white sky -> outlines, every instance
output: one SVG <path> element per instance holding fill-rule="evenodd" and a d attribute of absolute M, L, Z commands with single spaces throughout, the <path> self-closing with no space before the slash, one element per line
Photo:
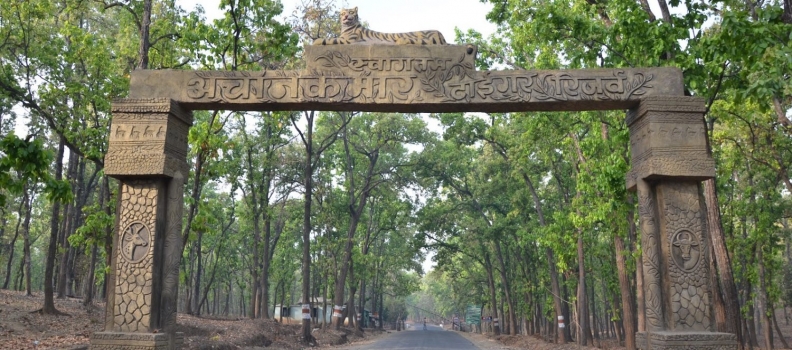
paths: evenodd
<path fill-rule="evenodd" d="M 485 16 L 491 10 L 492 5 L 482 3 L 478 0 L 337 0 L 339 7 L 348 8 L 357 6 L 360 19 L 369 23 L 372 30 L 383 32 L 403 32 L 434 29 L 441 31 L 447 41 L 453 42 L 455 37 L 453 28 L 457 27 L 463 31 L 474 29 L 482 33 L 486 37 L 495 32 L 496 26 L 486 20 Z M 222 11 L 218 8 L 220 0 L 177 0 L 176 3 L 189 12 L 194 9 L 196 4 L 200 4 L 204 9 L 208 19 L 214 19 L 222 16 Z M 283 17 L 287 17 L 291 15 L 302 0 L 281 0 L 284 6 Z"/>

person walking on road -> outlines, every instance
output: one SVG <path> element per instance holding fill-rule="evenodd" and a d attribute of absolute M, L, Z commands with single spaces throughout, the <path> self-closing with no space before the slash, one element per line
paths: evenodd
<path fill-rule="evenodd" d="M 426 319 L 426 317 L 424 317 L 423 322 L 423 329 L 426 330 L 427 330 Z"/>

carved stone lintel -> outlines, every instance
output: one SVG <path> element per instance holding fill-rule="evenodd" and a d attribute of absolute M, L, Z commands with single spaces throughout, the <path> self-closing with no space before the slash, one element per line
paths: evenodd
<path fill-rule="evenodd" d="M 135 333 L 113 332 L 96 332 L 91 337 L 91 341 L 90 350 L 155 350 L 176 349 L 181 347 L 184 341 L 184 337 L 183 333 L 176 333 L 171 335 L 164 333 Z"/>
<path fill-rule="evenodd" d="M 736 335 L 728 333 L 708 332 L 639 332 L 636 334 L 637 348 L 644 350 L 737 350 Z"/>
<path fill-rule="evenodd" d="M 603 110 L 634 108 L 644 96 L 683 96 L 682 72 L 675 68 L 556 70 L 523 70 L 477 71 L 475 67 L 476 46 L 470 45 L 347 45 L 305 46 L 306 69 L 285 71 L 236 71 L 137 70 L 132 72 L 130 96 L 136 98 L 167 97 L 190 109 L 261 110 L 307 110 L 397 112 L 498 112 Z"/>

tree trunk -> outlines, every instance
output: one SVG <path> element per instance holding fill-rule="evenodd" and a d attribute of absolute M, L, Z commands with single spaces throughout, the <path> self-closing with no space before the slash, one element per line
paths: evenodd
<path fill-rule="evenodd" d="M 578 234 L 577 248 L 578 258 L 578 294 L 577 292 L 578 316 L 579 326 L 580 330 L 578 334 L 578 344 L 584 346 L 589 345 L 590 341 L 588 338 L 588 334 L 590 333 L 587 306 L 587 301 L 585 277 L 585 266 L 583 258 L 584 251 L 583 246 L 583 233 L 579 229 Z"/>
<path fill-rule="evenodd" d="M 75 212 L 75 201 L 71 201 L 64 206 L 63 222 L 60 229 L 59 236 L 59 241 L 61 253 L 59 261 L 57 284 L 57 298 L 62 299 L 66 297 L 67 293 L 67 280 L 70 262 L 70 246 L 68 239 L 74 226 L 74 221 L 79 214 Z M 79 188 L 76 184 L 77 172 L 77 167 L 78 163 L 76 154 L 70 152 L 67 171 L 67 177 L 70 181 L 75 197 L 80 197 Z"/>
<path fill-rule="evenodd" d="M 721 332 L 736 334 L 740 350 L 744 342 L 741 330 L 740 321 L 741 316 L 739 299 L 732 269 L 731 261 L 725 241 L 722 225 L 715 179 L 704 180 L 704 193 L 707 210 L 708 226 L 708 232 L 717 268 L 718 285 L 713 285 L 714 292 L 720 293 L 725 307 L 723 311 L 726 322 L 723 329 L 717 329 Z M 711 274 L 716 274 L 715 270 Z"/>
<path fill-rule="evenodd" d="M 590 316 L 589 318 L 590 324 L 591 336 L 596 347 L 601 347 L 600 342 L 600 330 L 598 326 L 598 321 L 596 311 L 596 301 L 595 286 L 593 282 L 588 284 L 591 286 L 589 292 L 587 299 L 589 305 L 589 312 Z"/>
<path fill-rule="evenodd" d="M 149 36 L 152 11 L 152 0 L 143 0 L 143 8 L 142 21 L 140 29 L 139 62 L 138 69 L 148 69 L 149 53 L 150 41 Z"/>
<path fill-rule="evenodd" d="M 773 332 L 771 320 L 768 314 L 768 307 L 766 278 L 765 265 L 763 257 L 762 244 L 756 243 L 757 272 L 759 281 L 759 289 L 757 294 L 759 303 L 758 308 L 763 329 L 764 347 L 766 349 L 773 349 L 772 332 Z"/>
<path fill-rule="evenodd" d="M 517 335 L 517 330 L 515 326 L 517 324 L 516 320 L 515 305 L 512 299 L 511 294 L 510 286 L 508 277 L 506 275 L 506 265 L 504 264 L 503 255 L 501 251 L 500 242 L 498 239 L 495 239 L 496 257 L 501 267 L 500 271 L 506 302 L 509 308 L 509 325 L 510 335 Z"/>
<path fill-rule="evenodd" d="M 353 171 L 347 130 L 345 125 L 344 130 L 343 138 L 346 160 L 345 175 L 346 179 L 349 183 L 348 190 L 349 204 L 348 202 L 349 217 L 350 221 L 347 233 L 347 239 L 340 271 L 335 287 L 334 304 L 339 306 L 344 300 L 344 290 L 347 276 L 347 272 L 352 270 L 351 266 L 352 262 L 352 249 L 354 245 L 354 239 L 359 222 L 366 205 L 371 188 L 369 187 L 374 173 L 374 167 L 378 159 L 377 153 L 369 157 L 368 167 L 367 172 L 362 184 L 360 194 L 355 197 L 355 176 Z M 337 321 L 335 327 L 338 330 L 342 323 Z"/>
<path fill-rule="evenodd" d="M 196 241 L 193 244 L 192 248 L 195 254 L 191 254 L 195 259 L 196 266 L 193 277 L 193 291 L 191 294 L 192 310 L 194 315 L 200 316 L 201 312 L 200 306 L 201 286 L 201 280 L 203 267 L 202 262 L 202 241 L 203 231 L 198 229 Z"/>
<path fill-rule="evenodd" d="M 47 314 L 61 314 L 55 307 L 54 302 L 54 294 L 53 283 L 55 259 L 57 251 L 57 244 L 60 210 L 60 202 L 56 200 L 52 205 L 52 214 L 50 226 L 50 238 L 46 262 L 44 284 L 44 304 L 42 309 L 42 313 Z M 62 181 L 63 160 L 64 150 L 64 139 L 61 135 L 58 150 L 55 161 L 55 181 Z"/>
<path fill-rule="evenodd" d="M 60 224 L 58 233 L 59 257 L 56 259 L 57 267 L 55 271 L 55 288 L 56 298 L 61 299 L 65 298 L 66 290 L 66 267 L 68 263 L 68 250 L 64 246 L 65 236 L 68 229 L 72 207 L 72 203 L 64 203 L 64 205 L 62 212 L 62 219 Z M 69 173 L 67 170 L 67 179 Z"/>
<path fill-rule="evenodd" d="M 783 334 L 780 329 L 777 321 L 776 314 L 774 307 L 771 304 L 770 309 L 771 307 L 772 322 L 777 333 L 782 343 L 784 349 L 789 349 L 790 347 L 787 342 Z"/>
<path fill-rule="evenodd" d="M 98 248 L 98 242 L 94 242 L 91 252 L 91 260 L 89 270 L 88 281 L 87 283 L 85 297 L 83 301 L 83 305 L 86 306 L 92 303 L 94 295 L 95 277 L 95 270 L 97 258 Z M 103 185 L 100 187 L 98 207 L 104 210 L 106 206 L 106 201 L 105 200 L 107 196 L 109 199 L 109 193 L 105 192 L 110 189 L 104 186 L 104 182 L 106 178 L 103 178 Z M 108 230 L 111 228 L 107 227 L 106 229 Z M 111 233 L 106 232 L 107 235 Z"/>
<path fill-rule="evenodd" d="M 286 292 L 286 288 L 285 283 L 284 283 L 281 288 L 281 307 L 283 308 L 285 305 Z M 281 310 L 280 322 L 282 323 L 283 317 L 283 310 Z"/>
<path fill-rule="evenodd" d="M 384 293 L 380 293 L 379 298 L 379 304 L 378 302 L 379 308 L 379 313 L 378 311 L 379 319 L 379 328 L 380 330 L 384 329 L 385 318 L 384 315 Z M 380 285 L 380 289 L 383 288 L 382 282 Z"/>
<path fill-rule="evenodd" d="M 303 304 L 311 305 L 310 290 L 310 262 L 311 264 L 310 247 L 311 217 L 312 191 L 313 183 L 312 179 L 313 171 L 312 163 L 313 159 L 313 112 L 306 112 L 307 125 L 304 142 L 306 149 L 306 155 L 303 175 L 305 183 L 304 188 L 304 204 L 303 227 L 302 238 L 303 242 L 302 273 L 302 298 Z M 312 342 L 313 338 L 311 334 L 311 322 L 310 318 L 303 318 L 302 323 L 302 340 L 307 343 Z"/>
<path fill-rule="evenodd" d="M 19 266 L 16 280 L 14 290 L 18 291 L 22 291 L 24 283 L 23 283 L 25 275 L 25 264 L 24 253 L 23 255 L 23 259 L 20 260 L 20 262 Z"/>
<path fill-rule="evenodd" d="M 94 293 L 95 279 L 95 267 L 96 265 L 98 248 L 96 244 L 93 244 L 91 251 L 91 255 L 88 276 L 87 275 L 85 286 L 84 285 L 85 291 L 83 301 L 83 305 L 86 306 L 91 304 L 93 300 Z M 102 207 L 103 203 L 99 205 Z"/>
<path fill-rule="evenodd" d="M 365 308 L 365 299 L 366 289 L 365 278 L 361 276 L 359 286 L 359 292 L 358 309 L 361 314 L 361 319 L 358 325 L 362 329 L 366 323 L 365 316 L 363 315 Z"/>
<path fill-rule="evenodd" d="M 555 264 L 554 254 L 551 248 L 547 247 L 546 250 L 547 261 L 549 271 L 555 311 L 557 317 L 564 318 L 560 288 L 558 280 L 558 275 Z M 524 181 L 530 190 L 541 227 L 546 227 L 541 201 L 535 188 L 529 176 L 523 172 L 522 175 Z M 557 331 L 556 339 L 559 344 L 566 344 L 569 334 L 566 324 L 567 320 L 558 319 L 563 322 L 558 322 L 556 327 Z M 564 325 L 564 327 L 559 326 Z"/>
<path fill-rule="evenodd" d="M 2 241 L 5 234 L 8 222 L 6 212 L 6 208 L 4 207 L 0 207 L 0 241 Z M 3 250 L 1 246 L 0 249 L 0 254 L 2 254 Z"/>
<path fill-rule="evenodd" d="M 211 273 L 202 297 L 201 297 L 199 302 L 198 309 L 205 303 L 207 302 L 209 291 L 212 287 L 214 283 L 219 262 L 219 258 L 221 254 L 220 245 L 214 253 L 215 257 L 215 261 L 212 265 L 212 269 Z M 216 314 L 219 307 L 219 303 L 218 292 L 217 287 L 213 289 L 214 296 L 213 301 L 213 305 L 214 309 L 213 314 Z M 222 233 L 219 239 L 223 240 L 225 235 Z"/>
<path fill-rule="evenodd" d="M 493 313 L 494 318 L 497 319 L 499 318 L 497 306 L 496 289 L 495 291 L 494 277 L 492 271 L 492 266 L 490 261 L 489 254 L 485 254 L 485 269 L 487 273 L 489 292 L 490 290 L 490 301 Z M 493 326 L 493 331 L 496 335 L 500 335 L 500 327 Z"/>
<path fill-rule="evenodd" d="M 10 244 L 10 250 L 7 264 L 6 269 L 5 279 L 3 284 L 2 289 L 8 289 L 11 277 L 12 271 L 12 267 L 13 259 L 15 251 L 15 244 L 20 232 L 21 222 L 22 224 L 24 214 L 22 210 L 25 210 L 25 204 L 24 200 L 20 202 L 19 207 L 17 211 L 18 213 L 16 226 L 15 230 L 15 234 Z"/>
<path fill-rule="evenodd" d="M 625 252 L 624 243 L 620 235 L 616 234 L 614 237 L 614 242 L 616 253 L 616 261 L 620 290 L 621 300 L 622 318 L 625 335 L 625 346 L 627 350 L 636 350 L 636 344 L 634 322 L 635 318 L 631 295 L 631 288 L 628 277 L 625 255 L 630 252 Z M 633 227 L 629 229 L 634 229 L 633 210 L 628 210 L 628 225 Z"/>
<path fill-rule="evenodd" d="M 275 247 L 270 245 L 271 235 L 271 222 L 269 210 L 266 206 L 263 212 L 265 217 L 264 222 L 264 244 L 262 273 L 261 284 L 261 308 L 264 312 L 260 312 L 260 316 L 268 319 L 270 318 L 268 305 L 269 299 L 269 273 L 270 263 L 273 253 Z M 268 192 L 270 186 L 266 186 Z"/>
<path fill-rule="evenodd" d="M 30 223 L 32 211 L 32 198 L 31 194 L 34 189 L 25 186 L 25 193 L 23 199 L 25 203 L 25 216 L 22 230 L 24 241 L 24 276 L 26 296 L 32 296 L 31 277 L 31 252 L 30 227 Z"/>

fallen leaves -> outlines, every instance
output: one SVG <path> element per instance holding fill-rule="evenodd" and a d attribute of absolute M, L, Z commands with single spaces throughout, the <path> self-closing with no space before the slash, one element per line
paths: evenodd
<path fill-rule="evenodd" d="M 88 348 L 91 333 L 104 330 L 104 303 L 96 303 L 88 307 L 83 307 L 80 298 L 56 299 L 56 308 L 72 316 L 41 315 L 30 311 L 40 309 L 43 304 L 43 294 L 37 292 L 30 298 L 19 292 L 0 290 L 0 349 L 67 349 Z M 185 343 L 183 349 L 252 349 L 267 348 L 289 350 L 303 349 L 307 346 L 301 342 L 301 326 L 278 323 L 274 320 L 238 318 L 198 317 L 178 313 L 177 320 L 177 331 L 185 333 Z M 325 348 L 339 346 L 372 337 L 383 333 L 370 331 L 365 333 L 346 328 L 339 331 L 331 329 L 315 329 L 313 334 L 317 341 L 317 347 Z"/>

